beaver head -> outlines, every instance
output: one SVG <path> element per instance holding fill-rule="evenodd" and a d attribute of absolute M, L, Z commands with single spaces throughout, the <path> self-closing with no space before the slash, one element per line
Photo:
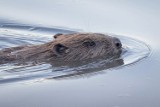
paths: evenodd
<path fill-rule="evenodd" d="M 72 34 L 57 34 L 53 37 L 56 39 L 52 41 L 44 44 L 39 45 L 23 46 L 6 49 L 0 51 L 0 59 L 1 59 L 5 60 L 0 62 L 2 62 L 19 61 L 17 62 L 36 61 L 50 61 L 54 63 L 65 62 L 76 62 L 92 60 L 102 58 L 102 59 L 107 58 L 113 57 L 118 55 L 118 58 L 121 53 L 122 47 L 122 45 L 119 39 L 115 37 L 113 37 L 106 35 L 98 33 L 74 33 Z"/>
<path fill-rule="evenodd" d="M 98 33 L 75 33 L 73 34 L 56 34 L 54 37 L 55 39 L 50 46 L 50 51 L 51 49 L 53 53 L 52 54 L 56 57 L 53 59 L 60 59 L 60 61 L 65 61 L 69 62 L 74 61 L 79 61 L 91 59 L 100 58 L 105 58 L 112 57 L 116 55 L 120 55 L 121 51 L 122 44 L 118 38 Z"/>

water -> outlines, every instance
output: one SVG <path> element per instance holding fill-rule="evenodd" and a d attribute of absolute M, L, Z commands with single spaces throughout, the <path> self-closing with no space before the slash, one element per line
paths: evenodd
<path fill-rule="evenodd" d="M 144 43 L 140 41 L 125 37 L 112 34 L 108 34 L 108 35 L 113 36 L 120 38 L 121 41 L 123 45 L 123 50 L 120 58 L 109 59 L 96 61 L 88 64 L 85 64 L 71 67 L 69 66 L 63 66 L 57 67 L 51 64 L 47 63 L 30 64 L 30 63 L 21 65 L 14 63 L 2 64 L 0 67 L 0 77 L 1 75 L 0 82 L 1 84 L 15 82 L 21 82 L 25 80 L 31 80 L 35 79 L 36 80 L 40 79 L 55 78 L 53 79 L 68 77 L 79 76 L 84 75 L 82 76 L 96 74 L 103 70 L 110 69 L 112 68 L 125 66 L 134 63 L 147 57 L 150 53 L 150 48 Z M 58 33 L 56 32 L 63 33 L 72 33 L 77 31 L 74 31 L 57 28 L 53 28 L 39 27 L 21 24 L 19 23 L 13 24 L 15 23 L 3 23 L 2 25 L 1 23 L 1 28 L 0 32 L 1 36 L 0 37 L 1 49 L 9 47 L 25 45 L 27 45 L 42 44 L 47 42 L 52 41 L 53 37 L 52 35 Z"/>
<path fill-rule="evenodd" d="M 122 2 L 112 1 L 80 1 L 76 0 L 62 1 L 32 1 L 31 0 L 25 1 L 16 0 L 13 3 L 7 0 L 3 1 L 0 1 L 0 13 L 1 17 L 0 24 L 1 25 L 0 32 L 0 48 L 22 45 L 23 44 L 40 44 L 52 40 L 52 35 L 58 32 L 68 33 L 80 31 L 95 32 L 108 33 L 113 36 L 119 37 L 122 41 L 123 45 L 127 52 L 124 52 L 121 58 L 124 62 L 110 68 L 103 68 L 103 62 L 95 63 L 73 68 L 63 67 L 57 68 L 53 67 L 49 64 L 42 64 L 34 66 L 25 65 L 17 66 L 11 64 L 1 65 L 0 68 L 1 72 L 0 73 L 0 106 L 7 107 L 22 107 L 20 106 L 33 107 L 38 106 L 42 107 L 46 106 L 67 107 L 80 107 L 85 106 L 106 107 L 159 107 L 160 92 L 159 77 L 160 64 L 159 60 L 160 56 L 159 43 L 159 37 L 160 33 L 159 30 L 160 24 L 159 20 L 160 16 L 159 7 L 159 1 L 155 1 L 149 2 L 141 0 L 142 1 L 120 1 Z M 93 71 L 94 68 L 102 68 L 97 70 Z M 89 71 L 84 73 L 83 70 Z M 117 36 L 119 35 L 125 35 L 123 36 Z"/>

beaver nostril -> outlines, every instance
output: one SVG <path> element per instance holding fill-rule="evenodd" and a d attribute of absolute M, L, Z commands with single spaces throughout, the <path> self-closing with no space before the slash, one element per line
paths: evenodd
<path fill-rule="evenodd" d="M 115 43 L 115 44 L 118 49 L 122 47 L 122 44 L 120 43 Z"/>
<path fill-rule="evenodd" d="M 114 44 L 118 50 L 119 49 L 123 46 L 122 45 L 121 42 L 118 38 L 114 37 L 113 40 L 114 40 Z"/>

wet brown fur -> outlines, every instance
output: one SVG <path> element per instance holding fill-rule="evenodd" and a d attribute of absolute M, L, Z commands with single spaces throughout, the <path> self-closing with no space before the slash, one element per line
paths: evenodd
<path fill-rule="evenodd" d="M 54 63 L 55 62 L 67 62 L 82 61 L 90 59 L 106 57 L 110 57 L 121 53 L 121 47 L 117 48 L 115 45 L 115 38 L 110 36 L 98 33 L 75 33 L 73 34 L 64 34 L 55 35 L 55 40 L 52 41 L 44 44 L 38 45 L 28 46 L 24 46 L 8 48 L 2 49 L 0 52 L 0 63 L 7 63 L 13 61 L 18 61 L 22 62 L 31 61 L 50 61 Z M 90 44 L 91 42 L 91 46 Z M 88 45 L 89 43 L 89 47 Z"/>

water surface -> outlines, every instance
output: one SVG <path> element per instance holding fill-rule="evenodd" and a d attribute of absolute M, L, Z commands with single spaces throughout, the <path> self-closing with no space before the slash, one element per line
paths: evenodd
<path fill-rule="evenodd" d="M 66 77 L 77 77 L 83 75 L 83 76 L 97 74 L 103 70 L 107 70 L 108 69 L 122 67 L 127 65 L 132 64 L 145 58 L 150 54 L 150 48 L 144 43 L 140 41 L 125 37 L 112 34 L 106 34 L 112 36 L 117 37 L 121 40 L 123 47 L 121 56 L 113 58 L 101 60 L 96 60 L 92 62 L 88 63 L 85 62 L 81 64 L 77 64 L 75 63 L 70 66 L 66 65 L 62 66 L 56 66 L 51 63 L 47 63 L 43 62 L 35 64 L 31 63 L 22 64 L 14 63 L 1 64 L 0 69 L 0 82 L 1 84 L 14 82 L 21 82 L 25 80 L 33 80 L 52 78 L 56 79 L 60 79 Z M 73 31 L 60 28 L 49 28 L 38 26 L 39 27 L 35 26 L 26 25 L 18 23 L 3 23 L 5 24 L 1 24 L 0 37 L 1 49 L 6 48 L 24 45 L 32 45 L 43 44 L 47 42 L 52 41 L 53 37 L 50 33 L 54 34 L 59 33 L 73 33 L 77 31 Z"/>
<path fill-rule="evenodd" d="M 67 33 L 69 31 L 81 31 L 106 33 L 120 35 L 125 47 L 129 46 L 128 50 L 132 49 L 135 53 L 138 46 L 139 49 L 147 49 L 149 48 L 144 48 L 142 44 L 147 44 L 151 49 L 151 54 L 146 58 L 136 63 L 133 63 L 126 66 L 110 69 L 103 70 L 92 75 L 82 75 L 78 77 L 73 76 L 68 78 L 45 80 L 38 79 L 29 78 L 30 81 L 20 83 L 18 82 L 14 82 L 10 84 L 0 84 L 0 106 L 5 107 L 49 107 L 53 106 L 58 107 L 86 107 L 90 106 L 95 107 L 159 107 L 160 91 L 159 79 L 160 73 L 160 52 L 159 48 L 160 44 L 159 40 L 160 30 L 159 32 L 160 24 L 160 6 L 159 8 L 160 3 L 158 0 L 148 1 L 142 0 L 126 1 L 128 0 L 121 1 L 111 0 L 113 1 L 103 0 L 94 1 L 90 0 L 85 1 L 73 0 L 63 1 L 65 0 L 57 0 L 53 1 L 49 0 L 44 1 L 34 0 L 26 0 L 28 1 L 16 0 L 12 1 L 4 0 L 0 2 L 0 17 L 1 15 L 0 25 L 12 24 L 14 23 L 19 25 L 23 23 L 20 27 L 15 30 L 11 30 L 12 28 L 8 30 L 1 29 L 1 37 L 5 40 L 0 40 L 1 48 L 25 44 L 39 44 L 51 40 L 51 35 L 60 29 Z M 125 54 L 124 59 L 129 58 L 123 62 L 130 63 L 131 60 L 142 56 L 142 55 L 130 57 L 130 54 Z M 12 72 L 16 75 L 9 75 L 9 72 L 5 78 L 15 77 L 19 75 L 20 71 Z M 9 67 L 3 66 L 0 70 L 8 69 L 12 69 L 10 64 Z M 52 28 L 56 29 L 55 31 L 49 30 L 40 30 L 44 28 Z M 41 68 L 33 68 L 36 69 L 51 67 L 47 65 L 41 65 Z M 1 72 L 1 75 L 6 75 L 6 72 Z M 25 28 L 31 29 L 28 31 L 24 30 Z M 32 67 L 27 71 L 31 70 L 33 76 Z M 42 74 L 45 72 L 38 72 L 38 74 Z M 146 51 L 141 50 L 141 54 Z M 22 75 L 27 72 L 22 71 Z M 63 73 L 58 71 L 58 75 Z M 25 75 L 29 76 L 30 72 Z M 41 27 L 38 31 L 37 27 Z M 137 39 L 139 44 L 137 47 Z M 33 27 L 28 28 L 28 25 Z M 134 55 L 138 55 L 136 52 Z M 46 71 L 50 74 L 50 71 Z M 24 27 L 25 23 L 26 27 Z"/>

